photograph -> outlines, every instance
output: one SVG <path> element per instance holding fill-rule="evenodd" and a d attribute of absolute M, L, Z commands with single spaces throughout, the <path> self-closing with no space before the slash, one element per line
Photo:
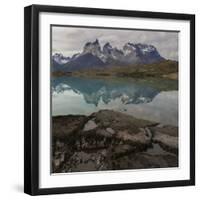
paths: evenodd
<path fill-rule="evenodd" d="M 166 30 L 143 29 L 82 26 L 51 24 L 50 29 L 50 55 L 51 69 L 50 73 L 51 123 L 51 173 L 68 173 L 122 170 L 150 170 L 158 168 L 179 168 L 179 115 L 179 94 L 179 31 Z"/>
<path fill-rule="evenodd" d="M 25 7 L 24 36 L 24 116 L 25 120 L 24 133 L 24 192 L 31 195 L 39 195 L 124 190 L 195 185 L 195 14 L 157 12 L 95 8 L 42 5 L 30 5 Z"/>

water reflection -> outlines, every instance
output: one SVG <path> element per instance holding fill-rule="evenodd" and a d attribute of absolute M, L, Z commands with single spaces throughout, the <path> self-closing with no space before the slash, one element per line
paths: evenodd
<path fill-rule="evenodd" d="M 81 114 L 88 115 L 101 109 L 111 109 L 129 114 L 139 118 L 155 121 L 167 124 L 177 125 L 178 121 L 178 101 L 177 82 L 168 80 L 132 80 L 122 80 L 118 79 L 116 80 L 90 79 L 74 77 L 61 77 L 52 79 L 52 114 L 55 115 Z"/>

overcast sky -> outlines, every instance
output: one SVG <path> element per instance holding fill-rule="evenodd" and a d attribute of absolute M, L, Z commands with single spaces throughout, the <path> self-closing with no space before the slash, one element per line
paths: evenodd
<path fill-rule="evenodd" d="M 86 42 L 92 42 L 98 39 L 102 47 L 108 41 L 112 46 L 117 48 L 122 49 L 124 44 L 128 42 L 135 43 L 142 43 L 154 45 L 162 56 L 167 59 L 178 60 L 178 33 L 176 32 L 147 31 L 133 30 L 101 29 L 73 27 L 57 27 L 53 26 L 52 29 L 52 53 L 61 53 L 66 56 L 72 56 L 73 54 L 81 52 Z"/>

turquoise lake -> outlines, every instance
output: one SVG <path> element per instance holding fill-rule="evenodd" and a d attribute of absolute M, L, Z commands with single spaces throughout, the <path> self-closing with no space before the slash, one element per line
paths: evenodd
<path fill-rule="evenodd" d="M 65 115 L 89 115 L 94 112 L 104 109 L 110 109 L 131 115 L 137 118 L 158 122 L 164 124 L 178 126 L 178 84 L 176 80 L 153 79 L 146 80 L 132 79 L 103 79 L 72 77 L 57 77 L 52 79 L 51 87 L 52 87 L 52 116 Z"/>

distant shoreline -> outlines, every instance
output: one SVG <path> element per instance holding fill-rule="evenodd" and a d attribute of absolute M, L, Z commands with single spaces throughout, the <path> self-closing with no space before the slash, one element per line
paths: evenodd
<path fill-rule="evenodd" d="M 166 60 L 168 61 L 163 61 L 158 63 L 148 64 L 141 64 L 130 66 L 117 66 L 104 68 L 102 69 L 96 68 L 84 70 L 75 71 L 71 72 L 61 71 L 56 71 L 52 72 L 52 76 L 55 77 L 67 76 L 84 77 L 96 77 L 109 78 L 113 77 L 126 78 L 161 78 L 165 79 L 178 80 L 178 62 L 174 61 Z"/>

